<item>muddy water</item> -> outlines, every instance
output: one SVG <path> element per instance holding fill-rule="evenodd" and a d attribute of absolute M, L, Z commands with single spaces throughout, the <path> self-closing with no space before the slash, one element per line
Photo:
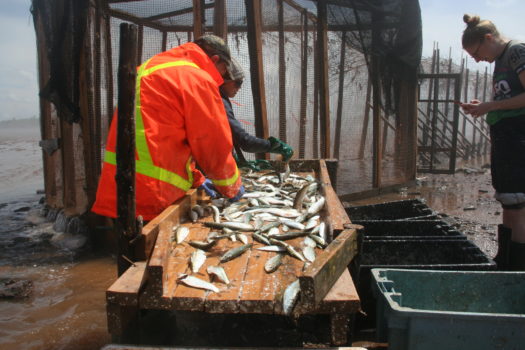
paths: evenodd
<path fill-rule="evenodd" d="M 39 133 L 37 122 L 0 126 L 0 279 L 28 280 L 32 282 L 29 298 L 0 299 L 0 349 L 50 350 L 55 349 L 99 349 L 110 341 L 107 329 L 105 309 L 105 291 L 116 277 L 116 268 L 112 258 L 105 256 L 95 256 L 87 250 L 72 249 L 78 246 L 78 237 L 72 237 L 54 230 L 53 225 L 42 214 L 41 196 L 35 192 L 43 187 L 41 150 L 38 146 Z"/>

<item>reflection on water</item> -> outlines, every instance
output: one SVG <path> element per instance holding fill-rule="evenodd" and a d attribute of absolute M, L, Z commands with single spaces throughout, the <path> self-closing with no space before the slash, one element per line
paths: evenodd
<path fill-rule="evenodd" d="M 78 257 L 79 254 L 63 248 L 56 242 L 63 241 L 63 234 L 53 231 L 53 225 L 37 214 L 42 210 L 37 203 L 38 197 L 32 200 L 4 203 L 0 203 L 0 217 L 3 225 L 0 231 L 0 278 L 31 280 L 33 284 L 31 296 L 24 299 L 0 299 L 0 349 L 98 349 L 110 342 L 106 321 L 105 304 L 105 291 L 116 278 L 116 268 L 113 259 L 106 257 L 86 256 Z"/>

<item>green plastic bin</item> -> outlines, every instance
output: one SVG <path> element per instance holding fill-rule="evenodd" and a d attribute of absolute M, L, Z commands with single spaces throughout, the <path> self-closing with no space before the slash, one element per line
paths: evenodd
<path fill-rule="evenodd" d="M 433 350 L 474 349 L 478 350 L 511 349 L 520 350 L 525 349 L 525 272 L 481 272 L 387 269 L 372 269 L 372 287 L 377 300 L 377 339 L 389 343 L 388 350 Z"/>

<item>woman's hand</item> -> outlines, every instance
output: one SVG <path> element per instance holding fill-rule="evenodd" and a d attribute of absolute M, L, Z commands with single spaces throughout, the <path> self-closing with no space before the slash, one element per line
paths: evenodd
<path fill-rule="evenodd" d="M 481 116 L 487 113 L 492 110 L 492 106 L 491 102 L 480 102 L 479 100 L 475 99 L 473 100 L 472 100 L 468 103 L 460 103 L 460 106 L 466 114 L 469 114 L 476 118 Z"/>

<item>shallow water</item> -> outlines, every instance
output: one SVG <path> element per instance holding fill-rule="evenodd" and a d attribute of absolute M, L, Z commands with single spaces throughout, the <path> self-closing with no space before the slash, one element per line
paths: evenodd
<path fill-rule="evenodd" d="M 76 238 L 54 230 L 53 223 L 46 220 L 37 190 L 43 188 L 42 169 L 42 157 L 38 141 L 38 128 L 30 127 L 0 128 L 0 279 L 5 278 L 28 280 L 33 282 L 30 297 L 20 299 L 0 299 L 0 349 L 50 350 L 55 349 L 98 349 L 111 341 L 107 329 L 105 306 L 105 291 L 116 278 L 116 265 L 111 257 L 95 255 L 89 252 L 74 252 L 63 247 L 74 245 Z"/>

